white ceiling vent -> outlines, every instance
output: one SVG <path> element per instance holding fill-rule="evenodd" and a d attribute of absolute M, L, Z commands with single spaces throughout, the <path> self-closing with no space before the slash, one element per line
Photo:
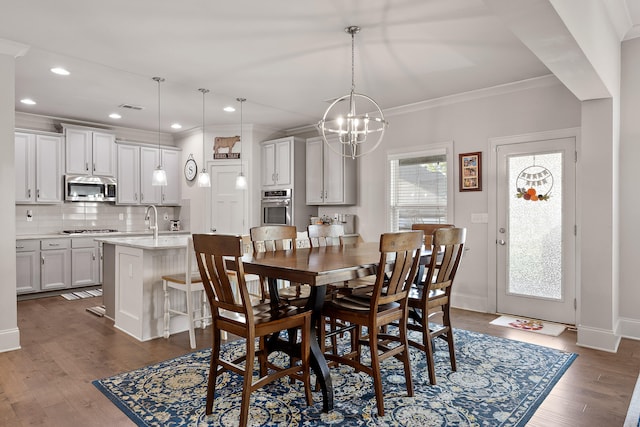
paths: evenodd
<path fill-rule="evenodd" d="M 128 109 L 140 111 L 144 109 L 144 107 L 135 105 L 127 104 L 123 104 L 119 105 L 119 108 L 123 108 Z"/>

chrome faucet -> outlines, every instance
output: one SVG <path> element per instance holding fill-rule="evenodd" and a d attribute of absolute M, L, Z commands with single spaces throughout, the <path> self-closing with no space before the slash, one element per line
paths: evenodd
<path fill-rule="evenodd" d="M 157 209 L 154 205 L 150 205 L 146 208 L 145 215 L 145 220 L 149 220 L 149 229 L 153 230 L 153 236 L 154 240 L 158 241 L 158 224 Z M 154 218 L 153 227 L 151 224 L 151 220 L 149 214 L 150 209 L 152 209 L 154 213 Z"/>

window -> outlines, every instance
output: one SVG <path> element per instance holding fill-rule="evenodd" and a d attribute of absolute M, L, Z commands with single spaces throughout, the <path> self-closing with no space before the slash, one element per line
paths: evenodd
<path fill-rule="evenodd" d="M 440 149 L 429 151 L 395 155 L 389 157 L 390 175 L 390 227 L 391 231 L 410 230 L 413 223 L 449 223 L 449 217 L 452 213 L 450 207 L 452 186 L 449 165 L 454 165 L 447 159 L 447 153 L 452 150 Z"/>

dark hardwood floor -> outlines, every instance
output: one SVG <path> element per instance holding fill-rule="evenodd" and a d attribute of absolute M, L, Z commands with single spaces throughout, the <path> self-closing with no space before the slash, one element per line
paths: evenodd
<path fill-rule="evenodd" d="M 60 296 L 18 302 L 18 324 L 20 329 L 22 350 L 0 353 L 0 426 L 130 426 L 134 424 L 90 383 L 93 380 L 140 367 L 190 352 L 187 332 L 163 339 L 142 343 L 113 328 L 112 321 L 88 313 L 85 308 L 100 304 L 101 298 L 67 301 Z M 623 339 L 617 354 L 608 353 L 575 346 L 576 332 L 566 331 L 557 338 L 495 326 L 488 324 L 497 316 L 455 309 L 453 316 L 455 327 L 511 338 L 578 353 L 578 357 L 531 419 L 529 426 L 622 426 L 640 367 L 640 341 Z M 209 331 L 196 330 L 198 348 L 206 347 L 210 339 Z"/>

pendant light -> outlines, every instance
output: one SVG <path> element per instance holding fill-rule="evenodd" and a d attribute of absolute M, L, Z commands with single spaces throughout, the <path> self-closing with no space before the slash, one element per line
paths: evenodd
<path fill-rule="evenodd" d="M 354 159 L 369 153 L 376 149 L 381 142 L 388 123 L 384 118 L 381 108 L 373 99 L 366 95 L 355 92 L 354 51 L 354 37 L 361 29 L 357 26 L 350 26 L 343 29 L 351 36 L 352 64 L 351 71 L 352 83 L 350 93 L 335 100 L 328 108 L 318 124 L 318 128 L 326 145 L 337 154 Z M 337 135 L 342 147 L 338 152 L 327 139 L 332 135 Z M 368 134 L 378 133 L 378 139 L 374 141 L 368 140 Z M 365 104 L 366 108 L 359 104 L 361 112 L 356 113 L 356 101 Z M 371 147 L 365 151 L 360 151 L 360 147 L 365 143 Z M 349 150 L 342 149 L 344 146 L 348 146 Z M 368 112 L 362 114 L 363 109 Z M 349 101 L 346 105 L 343 101 Z M 345 106 L 348 107 L 345 112 Z"/>
<path fill-rule="evenodd" d="M 244 98 L 236 98 L 237 101 L 240 102 L 240 163 L 241 169 L 239 174 L 236 179 L 236 189 L 241 189 L 243 190 L 247 188 L 247 180 L 243 173 L 242 146 L 243 148 L 243 109 L 242 105 L 247 100 Z"/>
<path fill-rule="evenodd" d="M 210 176 L 206 169 L 205 161 L 206 157 L 205 150 L 205 95 L 210 92 L 209 90 L 204 88 L 197 89 L 202 93 L 203 97 L 202 108 L 202 148 L 203 152 L 201 172 L 198 177 L 198 187 L 211 187 L 211 183 Z"/>
<path fill-rule="evenodd" d="M 153 171 L 152 184 L 154 186 L 167 186 L 167 176 L 165 171 L 162 166 L 162 159 L 160 145 L 160 83 L 165 81 L 165 79 L 160 77 L 153 77 L 152 79 L 157 82 L 158 92 L 158 152 L 159 160 L 157 168 Z"/>

